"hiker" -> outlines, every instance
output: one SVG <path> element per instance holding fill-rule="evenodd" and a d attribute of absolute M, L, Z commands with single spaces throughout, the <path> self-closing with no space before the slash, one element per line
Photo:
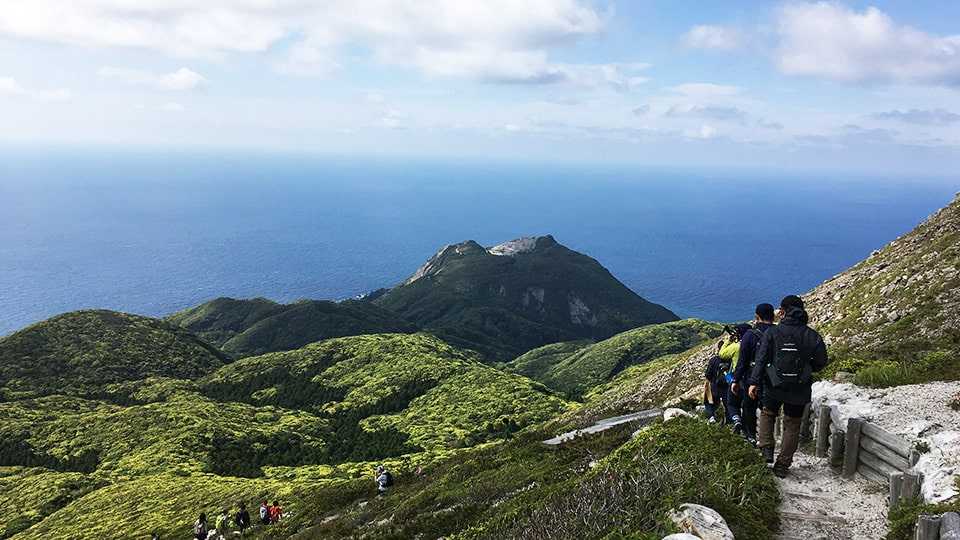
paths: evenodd
<path fill-rule="evenodd" d="M 739 345 L 736 338 L 736 330 L 728 326 L 724 328 L 728 335 L 725 339 L 721 340 L 718 344 L 717 354 L 711 358 L 705 371 L 706 385 L 706 393 L 709 398 L 704 399 L 705 411 L 709 422 L 714 423 L 717 408 L 722 405 L 724 410 L 724 420 L 728 419 L 727 397 L 729 384 L 728 376 L 731 370 L 732 361 L 738 355 Z"/>
<path fill-rule="evenodd" d="M 241 537 L 243 537 L 246 529 L 250 527 L 250 514 L 246 509 L 244 503 L 240 502 L 238 505 L 238 511 L 235 516 L 235 522 Z"/>
<path fill-rule="evenodd" d="M 268 525 L 270 522 L 270 511 L 267 500 L 263 500 L 260 506 L 259 510 L 259 514 L 260 520 L 263 525 Z"/>
<path fill-rule="evenodd" d="M 378 494 L 378 496 L 384 496 L 387 494 L 388 490 L 393 484 L 393 478 L 391 473 L 382 465 L 379 465 L 376 470 L 376 479 Z"/>
<path fill-rule="evenodd" d="M 278 501 L 275 500 L 273 504 L 269 509 L 269 523 L 274 524 L 280 521 L 283 517 L 283 511 Z"/>
<path fill-rule="evenodd" d="M 217 533 L 213 538 L 225 538 L 229 527 L 230 522 L 229 517 L 229 510 L 225 507 L 217 518 L 215 522 L 215 529 Z"/>
<path fill-rule="evenodd" d="M 768 303 L 763 303 L 756 306 L 754 323 L 753 327 L 744 332 L 740 339 L 739 358 L 736 366 L 733 372 L 728 399 L 728 403 L 735 413 L 731 416 L 734 426 L 734 431 L 744 436 L 751 444 L 756 445 L 757 427 L 757 416 L 758 402 L 749 396 L 747 385 L 747 380 L 755 363 L 756 352 L 763 334 L 774 325 L 775 314 L 774 307 Z"/>
<path fill-rule="evenodd" d="M 194 535 L 196 540 L 206 540 L 208 532 L 207 523 L 207 519 L 205 513 L 201 513 L 196 521 L 194 525 Z"/>
<path fill-rule="evenodd" d="M 760 399 L 762 406 L 758 432 L 759 446 L 767 463 L 774 463 L 774 425 L 782 407 L 784 413 L 783 432 L 780 451 L 773 468 L 774 474 L 781 478 L 786 477 L 799 443 L 800 426 L 804 409 L 811 401 L 813 373 L 822 370 L 829 362 L 825 344 L 821 336 L 807 325 L 809 318 L 801 298 L 790 294 L 782 299 L 780 309 L 780 323 L 768 329 L 762 336 L 756 356 L 754 368 L 749 378 L 749 397 L 755 400 Z M 762 397 L 759 392 L 761 385 L 763 389 Z"/>

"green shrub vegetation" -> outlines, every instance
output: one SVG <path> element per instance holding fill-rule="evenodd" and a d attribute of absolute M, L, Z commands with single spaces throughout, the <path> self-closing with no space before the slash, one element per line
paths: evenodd
<path fill-rule="evenodd" d="M 578 398 L 597 385 L 607 382 L 628 368 L 670 354 L 683 352 L 707 339 L 714 338 L 722 333 L 722 325 L 695 319 L 688 319 L 679 321 L 646 326 L 618 334 L 608 339 L 595 344 L 578 347 L 579 343 L 551 345 L 528 352 L 510 364 L 509 369 L 535 379 L 573 398 Z M 569 350 L 565 355 L 562 350 Z"/>
<path fill-rule="evenodd" d="M 305 300 L 290 304 L 281 304 L 261 298 L 246 300 L 220 298 L 169 316 L 168 321 L 191 331 L 234 357 L 241 357 L 297 349 L 311 343 L 331 338 L 367 334 L 417 331 L 416 327 L 398 316 L 369 302 L 351 300 L 340 302 Z"/>
<path fill-rule="evenodd" d="M 467 452 L 427 470 L 424 477 L 403 478 L 395 492 L 385 499 L 317 518 L 321 523 L 302 532 L 297 538 L 338 538 L 356 536 L 361 529 L 365 539 L 450 537 L 455 539 L 546 538 L 659 538 L 673 530 L 665 515 L 671 508 L 688 501 L 712 506 L 727 518 L 738 538 L 767 539 L 777 527 L 779 497 L 775 483 L 757 452 L 726 430 L 692 420 L 682 419 L 652 426 L 631 440 L 629 426 L 594 437 L 581 439 L 557 450 L 546 450 L 539 442 L 548 432 L 532 429 L 510 441 Z"/>
<path fill-rule="evenodd" d="M 223 365 L 227 359 L 223 354 L 186 331 L 156 319 L 100 310 L 67 313 L 33 325 L 0 340 L 0 400 L 56 394 L 84 395 L 99 391 L 105 384 L 138 380 L 153 376 L 192 379 L 209 373 Z"/>
<path fill-rule="evenodd" d="M 919 515 L 940 515 L 947 512 L 960 512 L 960 498 L 955 497 L 952 501 L 936 504 L 925 503 L 917 499 L 903 501 L 888 512 L 888 521 L 889 529 L 885 540 L 910 540 L 914 539 L 915 525 Z M 960 487 L 960 479 L 957 486 Z"/>

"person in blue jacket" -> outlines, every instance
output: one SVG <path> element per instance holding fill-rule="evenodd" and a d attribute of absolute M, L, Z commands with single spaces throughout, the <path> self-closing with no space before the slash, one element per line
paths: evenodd
<path fill-rule="evenodd" d="M 757 428 L 757 412 L 759 405 L 758 401 L 751 398 L 748 393 L 747 381 L 754 366 L 756 353 L 763 335 L 774 324 L 775 312 L 773 305 L 765 302 L 756 306 L 754 323 L 753 327 L 745 330 L 740 338 L 739 358 L 733 371 L 729 390 L 728 405 L 732 409 L 731 420 L 735 432 L 739 432 L 752 444 L 756 444 Z"/>

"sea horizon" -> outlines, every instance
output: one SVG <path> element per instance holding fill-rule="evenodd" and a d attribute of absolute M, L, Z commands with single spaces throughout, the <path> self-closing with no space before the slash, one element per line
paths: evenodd
<path fill-rule="evenodd" d="M 100 308 L 160 317 L 217 297 L 263 297 L 282 302 L 310 299 L 342 300 L 401 282 L 444 245 L 473 239 L 488 247 L 518 237 L 551 234 L 561 243 L 596 259 L 633 291 L 684 316 L 726 321 L 748 319 L 753 305 L 789 293 L 803 293 L 906 232 L 949 201 L 960 186 L 956 179 L 894 174 L 790 172 L 720 169 L 643 167 L 620 164 L 558 164 L 460 159 L 370 158 L 315 156 L 292 153 L 192 152 L 54 149 L 47 152 L 8 155 L 0 172 L 0 209 L 10 220 L 0 235 L 0 287 L 3 291 L 0 336 L 67 310 Z"/>

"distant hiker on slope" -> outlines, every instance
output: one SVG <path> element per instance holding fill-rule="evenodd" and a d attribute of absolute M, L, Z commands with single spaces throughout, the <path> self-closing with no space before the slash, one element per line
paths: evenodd
<path fill-rule="evenodd" d="M 385 496 L 390 488 L 393 484 L 392 474 L 381 465 L 376 468 L 376 479 L 378 494 L 378 496 Z"/>
<path fill-rule="evenodd" d="M 263 500 L 260 506 L 259 510 L 259 514 L 260 520 L 262 524 L 267 525 L 270 523 L 270 509 L 267 500 Z"/>
<path fill-rule="evenodd" d="M 774 461 L 774 424 L 782 406 L 784 414 L 781 448 L 773 469 L 774 474 L 781 478 L 787 475 L 799 443 L 800 425 L 805 406 L 810 403 L 813 373 L 822 370 L 828 363 L 826 347 L 822 337 L 807 325 L 809 318 L 801 298 L 790 294 L 781 301 L 780 313 L 781 319 L 780 324 L 770 328 L 763 334 L 756 357 L 756 363 L 749 379 L 749 396 L 753 399 L 760 399 L 762 407 L 759 425 L 759 445 L 766 461 L 770 463 Z M 763 388 L 762 398 L 759 392 L 761 384 Z"/>
<path fill-rule="evenodd" d="M 238 505 L 238 511 L 235 516 L 235 522 L 241 537 L 243 537 L 246 529 L 250 527 L 250 513 L 245 509 L 245 504 L 241 502 Z"/>
<path fill-rule="evenodd" d="M 208 532 L 207 523 L 207 518 L 205 513 L 201 513 L 196 521 L 194 525 L 194 536 L 196 540 L 206 540 Z"/>
<path fill-rule="evenodd" d="M 747 380 L 755 365 L 756 353 L 763 335 L 773 325 L 775 317 L 774 307 L 768 303 L 763 303 L 756 306 L 754 325 L 741 336 L 739 350 L 739 359 L 733 372 L 728 403 L 735 413 L 731 416 L 734 426 L 734 432 L 739 431 L 752 444 L 756 444 L 757 430 L 757 416 L 758 402 L 749 396 Z"/>
<path fill-rule="evenodd" d="M 273 524 L 277 523 L 283 519 L 283 512 L 282 508 L 279 503 L 279 501 L 275 500 L 272 506 L 269 507 L 269 523 Z"/>
<path fill-rule="evenodd" d="M 215 530 L 217 534 L 213 538 L 226 538 L 227 532 L 228 527 L 229 529 L 229 510 L 225 507 L 217 518 L 215 522 L 216 528 Z"/>

